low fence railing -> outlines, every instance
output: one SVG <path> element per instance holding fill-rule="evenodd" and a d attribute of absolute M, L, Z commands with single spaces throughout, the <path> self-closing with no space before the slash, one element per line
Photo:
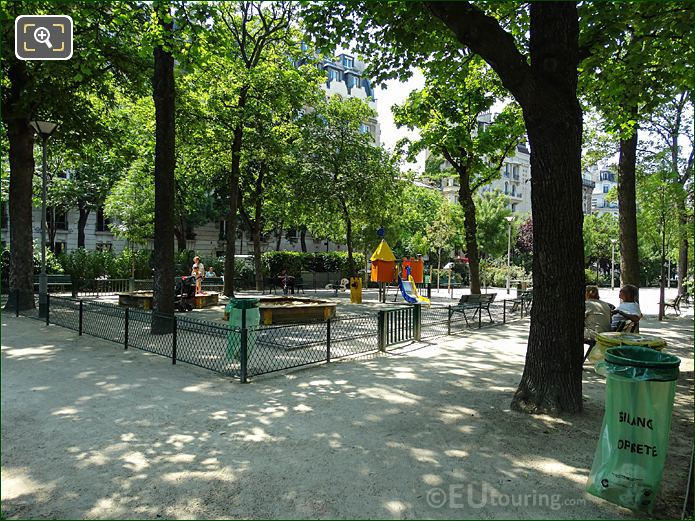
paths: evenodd
<path fill-rule="evenodd" d="M 390 347 L 413 341 L 501 324 L 521 319 L 529 310 L 531 303 L 522 299 L 506 300 L 487 306 L 482 305 L 477 307 L 404 305 L 371 313 L 348 315 L 321 322 L 267 326 L 263 325 L 235 328 L 224 324 L 176 315 L 172 316 L 96 301 L 48 294 L 44 316 L 39 316 L 37 299 L 35 308 L 18 312 L 19 302 L 15 301 L 15 313 L 74 330 L 80 335 L 86 334 L 121 344 L 125 350 L 132 347 L 170 358 L 173 364 L 183 362 L 237 378 L 243 383 L 250 377 L 372 352 L 385 351 Z"/>

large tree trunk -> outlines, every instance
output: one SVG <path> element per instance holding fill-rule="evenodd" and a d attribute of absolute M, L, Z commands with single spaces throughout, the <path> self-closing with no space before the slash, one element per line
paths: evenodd
<path fill-rule="evenodd" d="M 90 213 L 90 209 L 83 204 L 78 204 L 79 215 L 77 225 L 78 239 L 77 248 L 85 248 L 85 229 L 88 218 Z"/>
<path fill-rule="evenodd" d="M 171 332 L 173 325 L 174 303 L 174 251 L 173 247 L 174 229 L 174 198 L 175 188 L 174 181 L 175 159 L 175 105 L 174 60 L 170 50 L 165 50 L 161 44 L 154 48 L 154 61 L 153 94 L 156 124 L 155 163 L 154 173 L 155 185 L 154 259 L 153 309 L 152 334 L 161 334 Z M 164 16 L 169 13 L 169 4 L 159 5 L 155 4 L 158 14 L 158 23 L 162 29 L 166 45 L 170 48 L 172 41 L 173 22 L 164 20 Z"/>
<path fill-rule="evenodd" d="M 629 138 L 620 140 L 619 170 L 618 181 L 619 224 L 620 232 L 621 272 L 621 284 L 631 284 L 639 288 L 640 282 L 640 274 L 638 252 L 636 208 L 636 152 L 638 140 L 638 131 L 636 127 Z M 638 113 L 636 109 L 626 109 L 631 111 L 636 119 Z"/>
<path fill-rule="evenodd" d="M 466 253 L 469 260 L 468 264 L 470 271 L 470 290 L 471 294 L 480 294 L 480 265 L 477 241 L 477 229 L 476 210 L 470 185 L 469 172 L 464 168 L 459 173 L 459 200 L 464 212 L 464 224 L 466 247 Z"/>
<path fill-rule="evenodd" d="M 14 310 L 18 298 L 19 310 L 34 308 L 33 259 L 32 206 L 32 182 L 34 171 L 34 158 L 33 154 L 34 136 L 27 117 L 16 116 L 6 121 L 9 146 L 10 180 L 9 189 L 10 249 L 9 295 L 5 309 Z"/>

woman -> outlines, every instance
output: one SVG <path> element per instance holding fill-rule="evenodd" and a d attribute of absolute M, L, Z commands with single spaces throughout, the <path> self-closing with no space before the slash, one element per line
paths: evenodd
<path fill-rule="evenodd" d="M 196 276 L 196 293 L 202 293 L 202 281 L 205 276 L 205 269 L 204 265 L 200 260 L 200 256 L 194 256 L 194 263 L 192 268 L 191 275 Z"/>
<path fill-rule="evenodd" d="M 585 308 L 584 337 L 585 343 L 594 344 L 597 334 L 611 330 L 611 308 L 609 304 L 603 301 L 599 300 L 599 292 L 597 286 L 587 286 L 585 293 Z"/>

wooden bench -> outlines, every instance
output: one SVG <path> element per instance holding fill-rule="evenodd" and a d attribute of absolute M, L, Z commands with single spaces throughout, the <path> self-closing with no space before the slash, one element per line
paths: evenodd
<path fill-rule="evenodd" d="M 666 312 L 666 308 L 670 307 L 673 308 L 676 315 L 680 315 L 680 303 L 682 299 L 682 294 L 678 294 L 675 299 L 671 299 L 665 300 L 664 305 L 664 315 Z"/>
<path fill-rule="evenodd" d="M 471 318 L 473 321 L 484 308 L 488 313 L 489 317 L 491 323 L 495 321 L 491 317 L 490 306 L 494 301 L 496 297 L 496 293 L 489 293 L 487 294 L 480 294 L 462 295 L 457 305 L 451 308 L 449 318 L 455 313 L 462 313 L 467 325 L 469 325 L 469 321 L 465 310 L 473 310 L 474 312 Z"/>

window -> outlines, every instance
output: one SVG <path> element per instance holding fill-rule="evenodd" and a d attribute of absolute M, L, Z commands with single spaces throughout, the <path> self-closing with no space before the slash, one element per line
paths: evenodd
<path fill-rule="evenodd" d="M 504 166 L 504 175 L 505 177 L 509 177 L 510 173 L 510 166 L 507 162 Z"/>
<path fill-rule="evenodd" d="M 511 206 L 511 211 L 514 212 L 517 210 L 517 203 L 513 203 Z"/>
<path fill-rule="evenodd" d="M 608 184 L 604 184 L 603 187 L 603 193 L 605 194 L 609 192 L 609 186 Z"/>
<path fill-rule="evenodd" d="M 511 195 L 514 196 L 516 195 L 516 190 L 515 185 L 512 185 L 511 190 Z"/>
<path fill-rule="evenodd" d="M 67 212 L 60 210 L 55 210 L 55 211 L 51 208 L 47 208 L 47 221 L 50 228 L 54 225 L 56 230 L 67 230 L 68 226 L 67 221 Z M 55 224 L 53 220 L 55 216 Z"/>
<path fill-rule="evenodd" d="M 217 258 L 223 257 L 226 255 L 226 251 L 224 250 L 216 250 L 216 254 L 215 252 Z"/>
<path fill-rule="evenodd" d="M 505 194 L 509 194 L 509 184 L 510 183 L 506 182 L 504 184 L 504 192 Z"/>
<path fill-rule="evenodd" d="M 219 223 L 219 233 L 218 240 L 222 241 L 227 239 L 226 238 L 226 220 L 220 220 Z"/>
<path fill-rule="evenodd" d="M 108 232 L 110 223 L 111 223 L 110 219 L 106 218 L 104 215 L 103 207 L 97 208 L 96 221 L 96 232 Z"/>
<path fill-rule="evenodd" d="M 359 76 L 352 76 L 351 74 L 350 79 L 351 77 L 351 82 L 349 85 L 350 87 L 359 88 L 360 86 L 360 80 Z"/>
<path fill-rule="evenodd" d="M 96 250 L 99 251 L 105 251 L 109 252 L 112 251 L 112 243 L 108 242 L 100 242 L 96 244 Z"/>
<path fill-rule="evenodd" d="M 342 65 L 347 68 L 353 68 L 354 66 L 354 58 L 347 56 L 344 55 L 342 59 Z"/>
<path fill-rule="evenodd" d="M 360 127 L 360 132 L 364 134 L 369 133 L 371 132 L 371 128 L 370 125 L 366 124 L 361 124 Z"/>
<path fill-rule="evenodd" d="M 0 202 L 0 228 L 5 229 L 7 228 L 8 222 L 7 204 L 6 202 L 2 202 L 1 204 Z"/>
<path fill-rule="evenodd" d="M 512 168 L 513 178 L 517 180 L 519 179 L 519 167 L 518 165 L 514 165 Z"/>
<path fill-rule="evenodd" d="M 328 79 L 329 83 L 332 81 L 343 81 L 343 75 L 342 71 L 336 70 L 337 69 L 328 68 Z"/>

